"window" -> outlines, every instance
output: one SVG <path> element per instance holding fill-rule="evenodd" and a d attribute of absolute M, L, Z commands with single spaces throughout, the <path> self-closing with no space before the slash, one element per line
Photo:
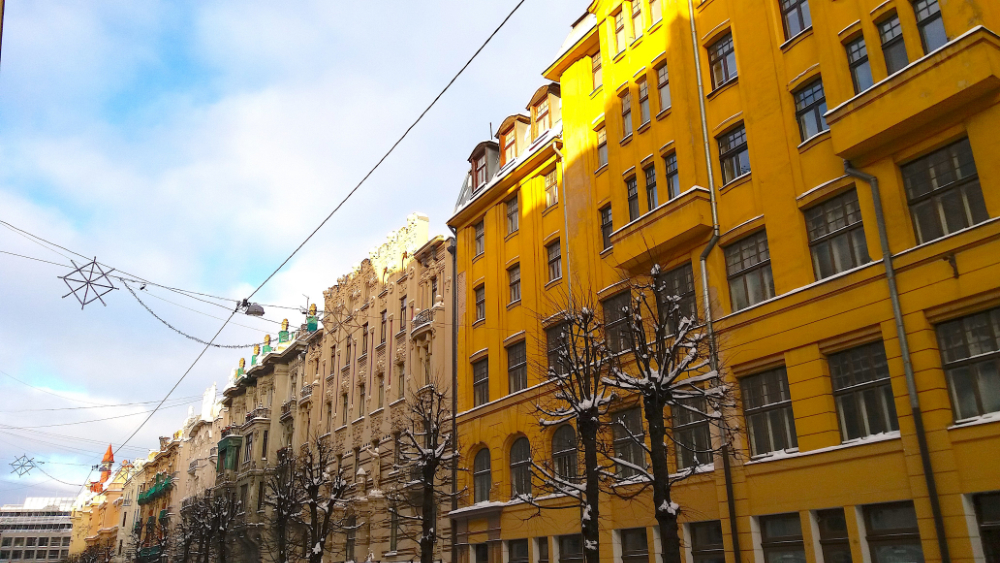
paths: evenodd
<path fill-rule="evenodd" d="M 576 479 L 578 474 L 578 454 L 576 434 L 574 428 L 568 424 L 559 427 L 553 435 L 552 443 L 554 471 L 556 475 L 565 480 L 572 481 Z"/>
<path fill-rule="evenodd" d="M 925 54 L 929 53 L 939 48 L 948 42 L 948 39 L 944 27 L 941 13 L 937 0 L 918 0 L 913 3 L 913 7 L 916 14 L 918 28 L 921 38 L 923 49 Z"/>
<path fill-rule="evenodd" d="M 603 85 L 602 56 L 599 51 L 592 56 L 592 66 L 593 88 L 595 91 Z"/>
<path fill-rule="evenodd" d="M 728 279 L 733 310 L 737 311 L 774 297 L 775 293 L 770 264 L 769 252 L 766 232 L 762 230 L 739 241 L 725 248 Z"/>
<path fill-rule="evenodd" d="M 765 561 L 788 563 L 805 563 L 806 559 L 799 513 L 789 513 L 762 517 L 759 520 L 761 535 L 761 545 Z"/>
<path fill-rule="evenodd" d="M 855 94 L 859 94 L 864 91 L 870 88 L 874 83 L 872 75 L 865 42 L 864 37 L 859 37 L 845 45 L 847 56 Z"/>
<path fill-rule="evenodd" d="M 540 538 L 536 538 L 537 546 L 538 549 L 537 554 L 538 554 L 536 563 L 550 563 L 548 537 L 542 537 Z M 987 563 L 995 563 L 991 561 Z"/>
<path fill-rule="evenodd" d="M 484 240 L 485 227 L 484 226 L 484 221 L 479 221 L 474 227 L 475 231 L 475 255 L 478 256 L 483 254 L 485 249 Z"/>
<path fill-rule="evenodd" d="M 475 191 L 477 191 L 483 187 L 486 183 L 487 171 L 487 161 L 485 153 L 483 156 L 475 159 L 474 169 L 475 175 Z"/>
<path fill-rule="evenodd" d="M 345 367 L 350 366 L 351 356 L 352 338 L 349 334 L 346 337 L 345 351 L 346 349 L 345 356 Z"/>
<path fill-rule="evenodd" d="M 606 129 L 603 127 L 597 131 L 598 163 L 598 168 L 602 168 L 608 164 L 608 155 L 607 142 Z"/>
<path fill-rule="evenodd" d="M 640 38 L 643 34 L 643 22 L 641 6 L 641 0 L 632 0 L 631 5 L 634 40 Z"/>
<path fill-rule="evenodd" d="M 648 210 L 651 211 L 658 207 L 658 199 L 655 166 L 651 165 L 644 169 Z"/>
<path fill-rule="evenodd" d="M 385 384 L 384 377 L 379 376 L 377 381 L 378 385 L 377 404 L 377 408 L 381 408 L 384 406 L 385 390 Z"/>
<path fill-rule="evenodd" d="M 384 344 L 387 338 L 387 310 L 382 310 L 380 314 L 380 342 Z"/>
<path fill-rule="evenodd" d="M 612 247 L 611 237 L 613 230 L 612 207 L 608 205 L 600 209 L 600 224 L 602 240 L 602 251 Z"/>
<path fill-rule="evenodd" d="M 638 195 L 637 180 L 635 176 L 626 179 L 627 197 L 629 216 L 629 222 L 634 221 L 639 217 L 640 213 Z"/>
<path fill-rule="evenodd" d="M 646 530 L 645 528 L 637 528 L 633 529 L 625 529 L 619 531 L 621 546 L 621 559 L 622 563 L 649 563 L 649 557 Z"/>
<path fill-rule="evenodd" d="M 347 518 L 346 529 L 345 556 L 347 561 L 355 561 L 355 551 L 357 527 L 356 522 L 356 516 L 351 516 Z"/>
<path fill-rule="evenodd" d="M 489 563 L 489 547 L 487 543 L 483 543 L 473 545 L 475 555 L 473 563 Z"/>
<path fill-rule="evenodd" d="M 671 334 L 676 333 L 681 318 L 697 319 L 696 299 L 692 264 L 688 263 L 660 275 L 659 279 L 655 280 L 657 295 L 657 305 L 661 319 L 661 323 L 666 323 Z M 671 306 L 668 300 L 677 300 L 677 318 L 670 318 Z"/>
<path fill-rule="evenodd" d="M 239 504 L 237 510 L 240 514 L 244 513 L 246 509 L 248 502 L 248 492 L 249 488 L 247 484 L 245 484 L 240 487 L 240 493 Z"/>
<path fill-rule="evenodd" d="M 863 506 L 865 525 L 872 563 L 920 563 L 924 561 L 915 511 L 912 501 Z"/>
<path fill-rule="evenodd" d="M 473 379 L 474 405 L 479 406 L 489 402 L 488 359 L 483 359 L 473 364 Z"/>
<path fill-rule="evenodd" d="M 583 550 L 583 539 L 581 534 L 574 534 L 576 535 L 561 536 L 558 538 L 559 548 L 559 559 L 558 563 L 583 563 L 584 559 Z"/>
<path fill-rule="evenodd" d="M 708 47 L 709 60 L 711 71 L 712 83 L 713 89 L 717 89 L 737 77 L 737 71 L 733 39 L 731 33 L 728 33 Z"/>
<path fill-rule="evenodd" d="M 741 125 L 717 138 L 718 141 L 723 184 L 727 184 L 740 177 L 751 172 L 745 126 Z"/>
<path fill-rule="evenodd" d="M 389 547 L 389 552 L 396 552 L 398 549 L 399 521 L 398 513 L 394 510 L 390 512 L 390 524 Z"/>
<path fill-rule="evenodd" d="M 937 326 L 937 334 L 942 361 L 948 382 L 956 421 L 968 420 L 986 414 L 1000 411 L 1000 308 L 956 319 Z"/>
<path fill-rule="evenodd" d="M 666 64 L 663 64 L 656 68 L 658 87 L 660 113 L 671 107 L 672 103 L 669 85 L 669 76 Z"/>
<path fill-rule="evenodd" d="M 679 174 L 676 153 L 672 153 L 664 157 L 665 172 L 668 200 L 680 196 Z"/>
<path fill-rule="evenodd" d="M 400 298 L 400 316 L 399 314 L 400 322 L 400 331 L 405 330 L 407 321 L 407 299 L 405 295 Z"/>
<path fill-rule="evenodd" d="M 551 207 L 558 203 L 559 199 L 557 178 L 556 171 L 553 170 L 544 176 L 546 203 L 547 208 Z"/>
<path fill-rule="evenodd" d="M 797 448 L 797 438 L 788 387 L 786 368 L 781 367 L 741 379 L 741 385 L 745 415 L 749 432 L 751 455 L 756 456 Z"/>
<path fill-rule="evenodd" d="M 253 433 L 251 432 L 245 436 L 244 453 L 244 463 L 250 463 L 253 452 Z"/>
<path fill-rule="evenodd" d="M 980 531 L 980 535 L 983 545 L 986 563 L 1000 563 L 1000 491 L 975 495 L 973 499 Z"/>
<path fill-rule="evenodd" d="M 519 205 L 518 198 L 516 195 L 506 202 L 507 230 L 508 235 L 513 233 L 519 230 Z"/>
<path fill-rule="evenodd" d="M 894 14 L 877 24 L 882 45 L 882 48 L 885 59 L 887 74 L 892 75 L 901 70 L 909 63 L 902 34 L 901 26 L 897 14 Z"/>
<path fill-rule="evenodd" d="M 824 115 L 827 109 L 823 87 L 821 80 L 816 80 L 794 93 L 797 120 L 799 125 L 801 140 L 804 141 L 828 129 Z"/>
<path fill-rule="evenodd" d="M 508 370 L 509 393 L 514 393 L 523 390 L 527 388 L 527 372 L 526 345 L 523 341 L 507 348 Z"/>
<path fill-rule="evenodd" d="M 364 414 L 365 407 L 366 401 L 366 386 L 362 383 L 359 387 L 359 396 L 358 415 L 360 419 Z"/>
<path fill-rule="evenodd" d="M 629 292 L 625 291 L 607 299 L 602 302 L 607 346 L 612 353 L 617 354 L 631 349 L 631 329 L 629 323 L 631 308 L 631 296 Z"/>
<path fill-rule="evenodd" d="M 517 155 L 516 150 L 516 128 L 511 130 L 508 133 L 503 135 L 504 164 L 509 163 L 515 159 Z"/>
<path fill-rule="evenodd" d="M 364 323 L 362 329 L 361 334 L 362 346 L 361 355 L 363 356 L 367 355 L 368 351 L 368 323 Z"/>
<path fill-rule="evenodd" d="M 522 437 L 515 441 L 510 450 L 511 498 L 516 498 L 520 496 L 530 496 L 531 492 L 530 451 L 530 444 L 527 438 Z"/>
<path fill-rule="evenodd" d="M 828 359 L 843 441 L 850 440 L 899 429 L 883 342 L 879 341 L 830 355 Z"/>
<path fill-rule="evenodd" d="M 650 120 L 650 109 L 649 100 L 648 83 L 646 79 L 638 80 L 638 88 L 640 107 L 640 120 L 641 126 L 647 124 Z"/>
<path fill-rule="evenodd" d="M 485 287 L 481 285 L 475 289 L 475 307 L 476 323 L 485 319 Z"/>
<path fill-rule="evenodd" d="M 626 44 L 624 17 L 624 12 L 620 9 L 619 12 L 614 15 L 614 32 L 616 53 L 621 53 L 625 50 Z"/>
<path fill-rule="evenodd" d="M 693 563 L 725 563 L 725 549 L 723 543 L 723 535 L 721 521 L 710 521 L 689 524 L 689 529 L 691 537 L 691 547 Z"/>
<path fill-rule="evenodd" d="M 473 473 L 474 481 L 474 497 L 476 503 L 489 501 L 492 482 L 491 473 L 491 462 L 490 453 L 487 448 L 483 448 L 477 454 L 474 459 L 474 469 Z"/>
<path fill-rule="evenodd" d="M 349 395 L 345 392 L 342 396 L 342 424 L 346 425 L 348 421 L 349 401 Z"/>
<path fill-rule="evenodd" d="M 614 454 L 623 463 L 618 463 L 617 474 L 620 479 L 627 479 L 639 475 L 639 468 L 645 468 L 645 460 L 642 442 L 644 437 L 641 410 L 638 406 L 615 414 L 613 420 Z"/>
<path fill-rule="evenodd" d="M 257 500 L 257 504 L 256 511 L 262 511 L 264 507 L 266 481 L 262 481 L 258 483 Z"/>
<path fill-rule="evenodd" d="M 808 28 L 812 25 L 809 5 L 807 0 L 780 0 L 780 4 L 785 36 L 786 40 L 790 39 Z"/>
<path fill-rule="evenodd" d="M 678 399 L 678 404 L 672 407 L 674 438 L 676 452 L 677 470 L 680 471 L 712 463 L 712 447 L 709 420 L 706 416 L 708 405 L 704 398 Z"/>
<path fill-rule="evenodd" d="M 551 128 L 551 118 L 549 108 L 549 102 L 546 98 L 535 107 L 536 119 L 536 138 L 546 131 Z"/>
<path fill-rule="evenodd" d="M 567 347 L 567 342 L 570 337 L 567 331 L 570 325 L 563 323 L 545 329 L 546 337 L 547 360 L 548 364 L 547 368 L 549 373 L 557 375 L 562 375 L 568 373 L 567 367 L 561 360 L 560 355 Z"/>
<path fill-rule="evenodd" d="M 527 539 L 521 539 L 519 540 L 510 540 L 507 542 L 508 552 L 508 563 L 529 563 L 529 545 Z"/>
<path fill-rule="evenodd" d="M 548 265 L 548 272 L 549 282 L 561 279 L 562 275 L 561 262 L 561 250 L 560 243 L 558 240 L 546 246 Z"/>
<path fill-rule="evenodd" d="M 649 0 L 649 10 L 651 22 L 654 25 L 662 20 L 662 9 L 661 0 Z"/>
<path fill-rule="evenodd" d="M 622 120 L 622 139 L 629 137 L 633 132 L 632 126 L 631 95 L 627 89 L 620 97 Z"/>
<path fill-rule="evenodd" d="M 852 558 L 848 530 L 843 507 L 833 509 L 821 510 L 816 513 L 820 537 L 820 543 L 822 548 L 824 563 L 852 563 Z"/>
<path fill-rule="evenodd" d="M 968 139 L 964 139 L 902 166 L 902 174 L 918 243 L 924 243 L 989 219 L 981 190 L 976 166 Z"/>
<path fill-rule="evenodd" d="M 433 277 L 430 281 L 430 295 L 429 306 L 432 307 L 434 306 L 435 300 L 438 293 L 438 277 Z"/>
<path fill-rule="evenodd" d="M 520 268 L 519 264 L 513 266 L 508 270 L 509 290 L 509 303 L 512 304 L 521 301 L 521 291 Z"/>
<path fill-rule="evenodd" d="M 817 279 L 822 279 L 870 262 L 856 191 L 850 191 L 804 211 L 815 273 Z"/>

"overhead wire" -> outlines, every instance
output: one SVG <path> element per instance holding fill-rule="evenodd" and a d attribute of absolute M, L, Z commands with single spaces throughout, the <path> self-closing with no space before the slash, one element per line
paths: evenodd
<path fill-rule="evenodd" d="M 250 299 L 260 291 L 323 227 L 388 158 L 409 134 L 423 119 L 492 40 L 527 0 L 520 0 L 506 17 L 487 38 L 416 119 L 403 133 L 388 150 L 322 221 L 293 251 L 246 299 Z"/>

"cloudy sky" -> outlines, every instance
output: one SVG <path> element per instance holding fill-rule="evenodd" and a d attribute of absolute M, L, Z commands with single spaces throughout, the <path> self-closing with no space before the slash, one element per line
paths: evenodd
<path fill-rule="evenodd" d="M 0 220 L 119 269 L 167 285 L 236 299 L 246 296 L 304 238 L 368 170 L 516 4 L 516 0 L 391 0 L 387 2 L 207 0 L 7 0 L 0 66 Z M 46 463 L 30 476 L 0 475 L 0 502 L 17 502 L 25 496 L 74 495 L 109 443 L 120 445 L 146 416 L 151 401 L 161 399 L 203 347 L 164 328 L 122 288 L 82 312 L 58 278 L 66 269 L 0 253 L 0 464 L 24 453 Z M 472 147 L 509 114 L 523 110 L 575 19 L 587 8 L 585 0 L 529 0 L 401 147 L 309 245 L 258 296 L 263 303 L 299 306 L 320 293 L 416 211 L 430 215 L 433 233 L 444 233 Z M 210 349 L 167 404 L 117 457 L 141 456 L 181 425 L 189 407 L 213 381 L 222 385 L 244 351 Z M 228 313 L 225 309 L 150 287 L 143 300 L 161 316 L 184 331 L 208 339 Z M 0 249 L 68 265 L 68 259 L 0 225 Z M 219 343 L 242 344 L 258 341 L 276 325 L 241 315 L 221 333 Z M 267 318 L 302 321 L 298 313 L 269 308 Z"/>

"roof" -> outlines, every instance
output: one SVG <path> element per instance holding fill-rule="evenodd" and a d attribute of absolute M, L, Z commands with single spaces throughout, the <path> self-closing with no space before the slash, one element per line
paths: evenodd
<path fill-rule="evenodd" d="M 558 62 L 586 39 L 597 27 L 597 19 L 595 15 L 589 12 L 585 14 L 573 24 L 572 28 L 549 67 L 543 75 L 548 77 L 550 71 Z"/>
<path fill-rule="evenodd" d="M 523 114 L 513 114 L 515 115 L 508 116 L 500 125 L 497 130 L 496 137 L 499 138 L 506 129 L 513 126 L 517 122 L 519 121 L 523 123 L 530 124 L 530 117 Z"/>
<path fill-rule="evenodd" d="M 549 94 L 561 97 L 561 88 L 559 84 L 551 81 L 550 83 L 542 86 L 534 93 L 526 108 L 530 110 L 534 106 L 544 99 Z"/>

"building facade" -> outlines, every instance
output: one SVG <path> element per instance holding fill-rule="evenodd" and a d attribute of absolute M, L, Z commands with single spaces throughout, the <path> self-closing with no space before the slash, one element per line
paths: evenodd
<path fill-rule="evenodd" d="M 889 1 L 686 2 L 593 0 L 544 77 L 559 83 L 562 121 L 553 162 L 498 170 L 473 198 L 462 198 L 450 225 L 457 229 L 460 333 L 458 341 L 459 423 L 470 496 L 455 516 L 461 561 L 580 560 L 579 515 L 565 510 L 527 521 L 531 508 L 511 500 L 518 464 L 512 445 L 523 436 L 545 460 L 554 456 L 553 431 L 533 430 L 532 405 L 543 391 L 547 331 L 568 299 L 608 306 L 624 295 L 622 281 L 659 265 L 677 279 L 676 291 L 696 304 L 698 318 L 711 321 L 723 376 L 738 392 L 730 472 L 716 455 L 674 489 L 688 562 L 792 560 L 811 563 L 837 562 L 997 561 L 1000 464 L 982 461 L 1000 452 L 998 353 L 1000 346 L 997 241 L 1000 210 L 1000 159 L 990 133 L 1000 123 L 999 6 L 988 2 Z M 645 561 L 658 552 L 651 501 L 642 496 L 627 502 L 609 498 L 603 506 L 602 559 Z M 546 193 L 546 166 L 554 166 L 559 202 Z M 533 132 L 543 108 L 535 102 L 530 120 Z"/>
<path fill-rule="evenodd" d="M 71 515 L 74 498 L 65 498 L 28 497 L 23 504 L 11 504 L 0 506 L 0 561 L 64 561 L 69 555 L 72 526 Z"/>

